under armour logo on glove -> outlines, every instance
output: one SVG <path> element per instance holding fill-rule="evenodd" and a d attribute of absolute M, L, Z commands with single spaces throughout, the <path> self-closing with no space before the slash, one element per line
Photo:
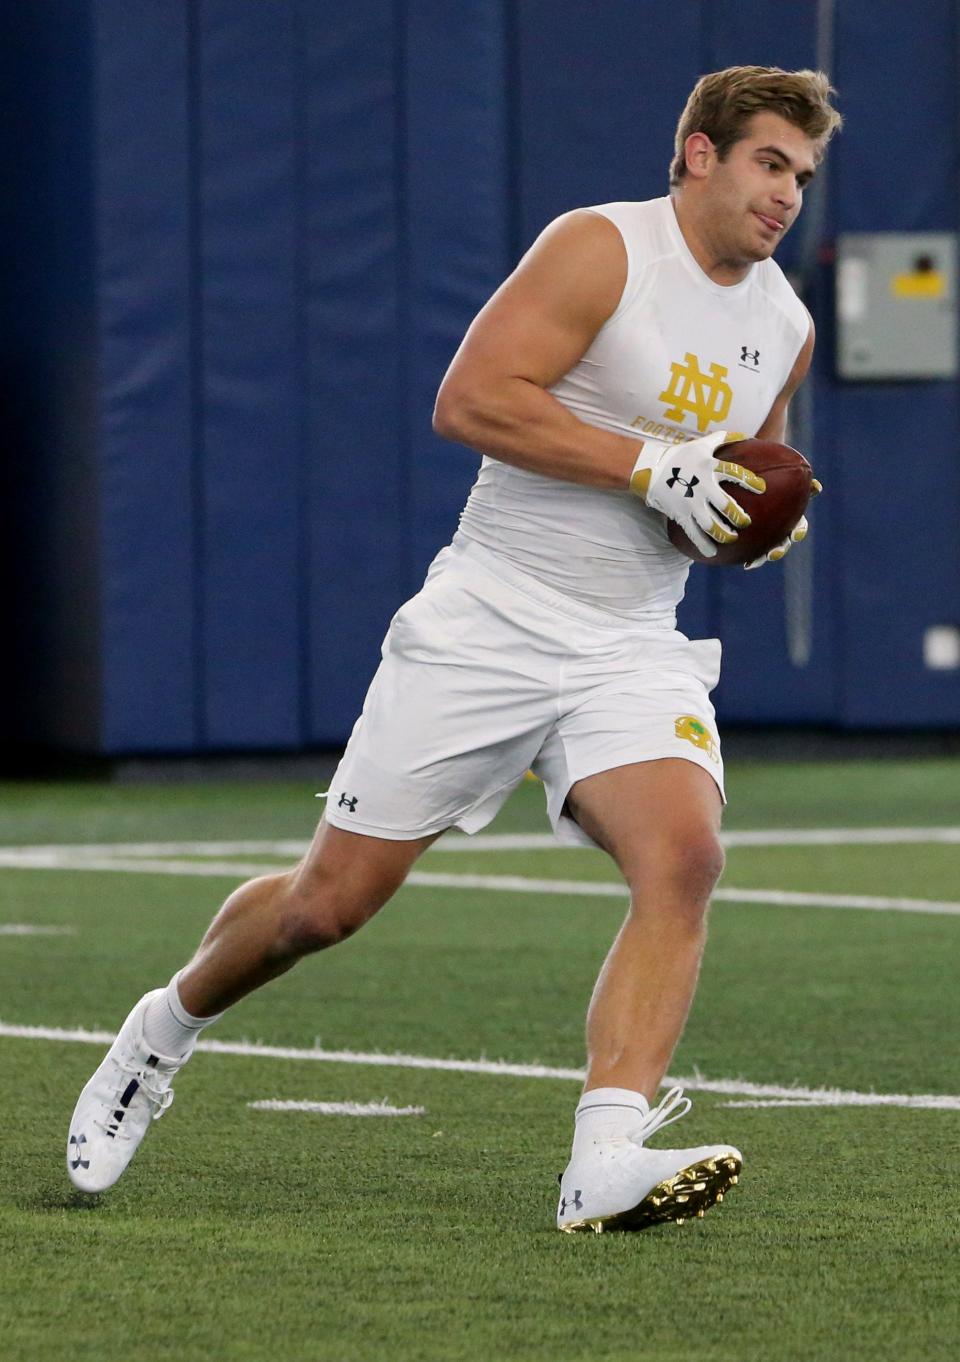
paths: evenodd
<path fill-rule="evenodd" d="M 89 1159 L 83 1158 L 83 1147 L 87 1142 L 86 1135 L 81 1133 L 78 1137 L 71 1134 L 69 1143 L 70 1145 L 70 1167 L 73 1169 L 81 1168 L 88 1169 L 90 1165 Z"/>
<path fill-rule="evenodd" d="M 686 488 L 684 496 L 692 498 L 694 494 L 693 490 L 699 483 L 699 478 L 695 475 L 689 481 L 680 476 L 680 470 L 678 466 L 672 469 L 672 476 L 666 482 L 666 486 L 671 489 L 678 484 Z"/>

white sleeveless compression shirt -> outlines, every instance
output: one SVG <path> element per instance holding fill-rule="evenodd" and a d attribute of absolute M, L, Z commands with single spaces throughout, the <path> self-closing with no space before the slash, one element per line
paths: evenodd
<path fill-rule="evenodd" d="M 590 208 L 616 224 L 626 246 L 628 273 L 621 300 L 582 358 L 549 391 L 582 421 L 607 430 L 664 445 L 680 443 L 719 428 L 755 435 L 784 385 L 808 333 L 809 316 L 773 259 L 754 264 L 744 280 L 732 286 L 716 285 L 701 269 L 684 241 L 670 197 L 650 201 L 614 203 Z M 665 520 L 628 491 L 608 491 L 543 476 L 485 457 L 462 515 L 454 543 L 474 542 L 563 594 L 610 613 L 658 627 L 674 628 L 676 607 L 682 596 L 690 562 L 668 542 Z"/>

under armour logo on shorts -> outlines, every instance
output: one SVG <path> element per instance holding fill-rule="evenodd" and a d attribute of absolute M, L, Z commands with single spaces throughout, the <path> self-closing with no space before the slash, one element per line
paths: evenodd
<path fill-rule="evenodd" d="M 339 798 L 337 807 L 344 807 L 351 813 L 355 811 L 358 803 L 358 796 L 351 797 L 343 793 Z"/>

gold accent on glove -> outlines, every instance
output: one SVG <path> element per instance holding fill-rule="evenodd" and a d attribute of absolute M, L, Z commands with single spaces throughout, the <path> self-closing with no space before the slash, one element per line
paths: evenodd
<path fill-rule="evenodd" d="M 740 465 L 736 463 L 720 459 L 717 463 L 719 480 L 733 480 L 757 493 L 763 493 L 766 489 L 766 484 L 763 478 Z"/>
<path fill-rule="evenodd" d="M 628 486 L 630 491 L 645 501 L 648 493 L 652 474 L 652 468 L 648 467 L 634 470 Z"/>

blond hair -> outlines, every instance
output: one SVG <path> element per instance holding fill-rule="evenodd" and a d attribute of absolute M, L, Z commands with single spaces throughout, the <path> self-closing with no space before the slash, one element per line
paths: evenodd
<path fill-rule="evenodd" d="M 837 93 L 824 72 L 808 70 L 789 72 L 777 67 L 736 66 L 702 76 L 691 93 L 678 123 L 675 139 L 675 153 L 670 168 L 670 185 L 677 186 L 686 173 L 685 142 L 692 133 L 703 132 L 711 139 L 721 160 L 725 159 L 732 146 L 745 135 L 746 125 L 754 115 L 763 112 L 774 113 L 797 127 L 817 144 L 817 159 L 822 156 L 830 138 L 842 123 L 842 116 L 829 104 L 829 95 Z"/>

